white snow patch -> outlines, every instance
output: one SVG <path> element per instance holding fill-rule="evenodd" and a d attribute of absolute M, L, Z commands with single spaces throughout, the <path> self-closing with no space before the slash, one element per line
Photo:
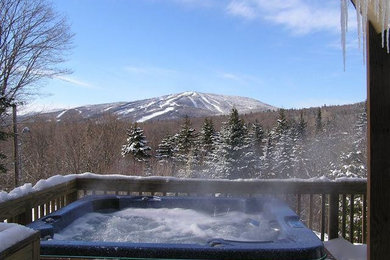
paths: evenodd
<path fill-rule="evenodd" d="M 113 106 L 109 106 L 111 107 L 106 108 L 103 110 L 104 112 L 109 110 L 113 108 Z"/>
<path fill-rule="evenodd" d="M 207 103 L 214 107 L 216 109 L 221 113 L 224 113 L 224 111 L 218 106 L 209 101 L 209 100 L 202 95 L 199 96 L 203 99 L 201 100 L 203 100 Z"/>
<path fill-rule="evenodd" d="M 134 109 L 136 108 L 129 108 L 131 109 L 127 109 L 116 113 L 118 115 L 128 114 L 136 110 Z"/>
<path fill-rule="evenodd" d="M 188 97 L 195 107 L 198 108 L 198 104 L 195 102 L 193 98 L 189 96 L 190 97 Z"/>
<path fill-rule="evenodd" d="M 148 103 L 149 104 L 139 106 L 138 108 L 141 109 L 147 108 L 151 106 L 156 103 L 156 101 L 152 101 Z"/>
<path fill-rule="evenodd" d="M 157 116 L 159 116 L 171 111 L 172 111 L 176 108 L 172 107 L 169 107 L 161 111 L 156 112 L 146 116 L 144 116 L 138 120 L 136 121 L 139 122 L 144 122 L 153 118 Z"/>
<path fill-rule="evenodd" d="M 64 115 L 68 110 L 65 110 L 63 111 L 55 117 L 58 119 Z"/>
<path fill-rule="evenodd" d="M 18 243 L 22 241 L 35 233 L 37 233 L 37 231 L 31 229 L 24 226 L 12 223 L 4 223 L 0 222 L 0 252 L 1 252 Z"/>
<path fill-rule="evenodd" d="M 367 258 L 367 245 L 363 244 L 357 245 L 355 245 L 346 240 L 342 238 L 336 238 L 338 239 L 334 239 L 327 241 L 325 241 L 324 244 L 326 248 L 336 259 L 341 260 L 366 260 Z"/>
<path fill-rule="evenodd" d="M 43 179 L 37 182 L 35 186 L 33 187 L 31 183 L 27 183 L 21 186 L 14 189 L 8 193 L 4 192 L 5 191 L 0 191 L 0 203 L 9 200 L 15 199 L 29 194 L 35 191 L 39 191 L 44 189 L 50 187 L 54 186 L 58 184 L 64 183 L 76 178 L 77 174 L 73 174 L 69 175 L 65 175 L 65 176 L 60 175 L 56 175 L 51 177 L 47 179 Z"/>

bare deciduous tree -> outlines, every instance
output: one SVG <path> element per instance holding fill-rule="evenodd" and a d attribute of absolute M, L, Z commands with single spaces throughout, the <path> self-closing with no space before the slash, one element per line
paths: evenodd
<path fill-rule="evenodd" d="M 67 72 L 58 65 L 64 61 L 64 53 L 71 48 L 72 33 L 69 26 L 65 18 L 56 13 L 49 2 L 45 0 L 0 0 L 0 97 L 9 102 L 19 101 L 28 95 L 32 94 L 31 89 L 37 86 L 37 82 L 44 78 L 50 78 Z"/>

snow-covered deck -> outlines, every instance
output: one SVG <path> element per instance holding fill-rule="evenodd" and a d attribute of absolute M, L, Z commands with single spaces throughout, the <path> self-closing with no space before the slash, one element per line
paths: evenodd
<path fill-rule="evenodd" d="M 257 196 L 261 195 L 272 196 L 277 196 L 285 200 L 297 213 L 308 227 L 319 233 L 319 237 L 323 240 L 341 237 L 345 238 L 352 242 L 366 243 L 366 179 L 345 179 L 330 180 L 322 178 L 279 180 L 275 179 L 263 180 L 251 179 L 229 180 L 184 179 L 169 177 L 143 177 L 116 175 L 100 175 L 89 173 L 84 174 L 61 176 L 59 175 L 40 181 L 34 186 L 26 184 L 8 193 L 0 191 L 0 221 L 25 225 L 54 211 L 86 195 L 94 194 L 177 196 Z"/>

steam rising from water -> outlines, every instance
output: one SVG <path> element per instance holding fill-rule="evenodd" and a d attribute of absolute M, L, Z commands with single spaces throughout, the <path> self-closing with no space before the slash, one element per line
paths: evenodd
<path fill-rule="evenodd" d="M 189 209 L 176 208 L 172 209 L 163 208 L 157 209 L 150 208 L 146 209 L 138 208 L 131 208 L 111 213 L 89 213 L 76 220 L 71 224 L 59 233 L 54 235 L 54 239 L 59 240 L 105 241 L 114 242 L 157 243 L 194 243 L 205 244 L 209 239 L 216 238 L 221 238 L 229 240 L 252 241 L 262 241 L 275 240 L 279 233 L 268 226 L 268 221 L 259 215 L 246 214 L 241 212 L 229 211 L 223 213 L 213 214 L 208 214 Z"/>

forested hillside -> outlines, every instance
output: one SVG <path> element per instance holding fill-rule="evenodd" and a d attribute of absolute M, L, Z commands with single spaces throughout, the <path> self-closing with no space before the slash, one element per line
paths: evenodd
<path fill-rule="evenodd" d="M 50 122 L 37 119 L 19 123 L 19 128 L 21 174 L 22 182 L 33 182 L 57 174 L 90 172 L 101 173 L 118 173 L 130 175 L 165 175 L 202 178 L 307 178 L 321 176 L 332 178 L 346 176 L 362 177 L 366 175 L 366 118 L 364 102 L 355 105 L 335 106 L 297 110 L 284 110 L 263 112 L 240 115 L 238 110 L 233 109 L 230 115 L 205 118 L 184 118 L 180 120 L 171 120 L 157 121 L 135 124 L 109 116 L 96 120 Z M 13 185 L 13 152 L 12 139 L 2 143 L 2 152 L 7 155 L 5 165 L 8 171 L 0 176 L 0 189 L 10 189 Z"/>

